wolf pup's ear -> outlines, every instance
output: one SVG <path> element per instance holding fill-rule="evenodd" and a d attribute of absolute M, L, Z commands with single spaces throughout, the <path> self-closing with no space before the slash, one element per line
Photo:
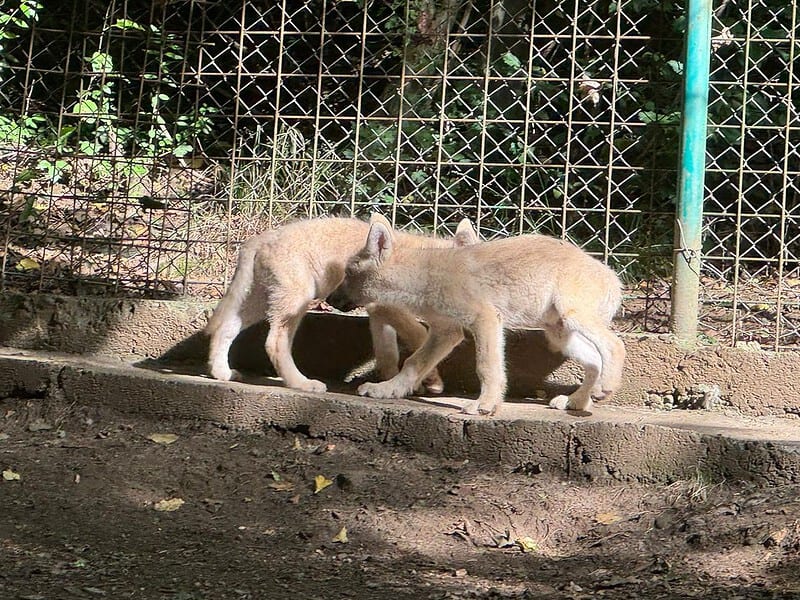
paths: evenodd
<path fill-rule="evenodd" d="M 393 228 L 390 221 L 380 213 L 375 212 L 371 214 L 369 223 L 372 225 L 376 223 L 381 223 L 387 230 L 391 231 Z"/>
<path fill-rule="evenodd" d="M 454 239 L 454 247 L 462 247 L 474 245 L 480 242 L 480 240 L 470 220 L 465 218 L 460 221 L 457 227 Z"/>
<path fill-rule="evenodd" d="M 387 259 L 391 254 L 393 247 L 393 238 L 391 228 L 386 226 L 383 222 L 377 221 L 370 228 L 366 245 L 366 249 L 370 256 L 381 262 Z"/>

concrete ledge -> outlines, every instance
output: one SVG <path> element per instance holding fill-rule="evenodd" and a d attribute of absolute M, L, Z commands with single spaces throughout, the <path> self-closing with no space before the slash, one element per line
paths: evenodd
<path fill-rule="evenodd" d="M 128 300 L 0 293 L 0 344 L 23 349 L 66 352 L 128 360 L 158 359 L 176 364 L 204 364 L 207 353 L 207 339 L 201 333 L 214 304 L 189 301 Z M 672 409 L 705 406 L 730 407 L 745 415 L 800 416 L 800 405 L 792 393 L 800 367 L 800 353 L 779 354 L 722 347 L 706 347 L 688 352 L 676 346 L 668 336 L 625 335 L 628 356 L 623 387 L 610 402 L 615 405 Z M 299 368 L 311 376 L 340 382 L 351 372 L 360 368 L 372 356 L 366 319 L 347 315 L 310 313 L 303 322 L 294 347 Z M 577 367 L 549 351 L 540 331 L 510 332 L 507 350 L 511 396 L 536 396 L 542 390 L 550 395 L 578 382 L 581 374 Z M 235 367 L 261 374 L 272 371 L 263 349 L 267 328 L 261 325 L 242 332 L 231 351 L 231 362 Z M 473 393 L 477 388 L 472 345 L 467 340 L 441 366 L 449 394 Z"/>
<path fill-rule="evenodd" d="M 446 457 L 543 469 L 596 480 L 608 479 L 664 482 L 695 476 L 699 471 L 735 480 L 752 480 L 766 486 L 800 481 L 800 422 L 772 417 L 733 417 L 710 411 L 657 411 L 617 407 L 599 407 L 588 417 L 566 414 L 529 401 L 508 401 L 499 418 L 469 417 L 458 413 L 461 398 L 439 398 L 428 401 L 373 401 L 342 393 L 308 394 L 272 385 L 216 382 L 196 375 L 167 373 L 132 365 L 58 355 L 3 350 L 0 354 L 0 396 L 56 397 L 86 405 L 106 405 L 122 411 L 158 417 L 199 418 L 253 431 L 267 426 L 302 431 L 316 437 L 341 436 L 358 441 L 379 440 Z"/>

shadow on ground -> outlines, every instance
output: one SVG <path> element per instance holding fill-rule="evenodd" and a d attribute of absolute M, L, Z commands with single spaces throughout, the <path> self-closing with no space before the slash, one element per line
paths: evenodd
<path fill-rule="evenodd" d="M 165 600 L 275 598 L 435 599 L 566 598 L 796 598 L 800 585 L 797 570 L 799 506 L 797 485 L 767 492 L 753 487 L 686 481 L 656 488 L 636 484 L 595 486 L 564 480 L 554 474 L 521 472 L 420 455 L 379 444 L 353 444 L 342 439 L 313 440 L 291 433 L 242 434 L 187 421 L 156 422 L 91 407 L 49 406 L 11 399 L 0 402 L 4 414 L 2 446 L 8 469 L 22 478 L 1 483 L 5 516 L 0 523 L 0 596 L 8 598 L 115 597 Z M 185 503 L 175 512 L 157 512 L 157 501 L 179 497 Z M 156 444 L 146 438 L 155 431 L 179 436 L 170 445 Z M 320 475 L 332 483 L 314 493 L 314 478 Z"/>

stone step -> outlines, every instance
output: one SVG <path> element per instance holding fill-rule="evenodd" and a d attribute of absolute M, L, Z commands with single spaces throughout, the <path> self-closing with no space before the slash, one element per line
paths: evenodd
<path fill-rule="evenodd" d="M 378 440 L 453 459 L 466 459 L 539 471 L 561 472 L 577 478 L 666 482 L 699 476 L 715 480 L 750 480 L 766 486 L 800 482 L 800 421 L 791 418 L 749 416 L 712 410 L 683 410 L 661 411 L 627 407 L 595 405 L 590 413 L 578 415 L 546 408 L 544 401 L 510 399 L 496 418 L 460 415 L 461 398 L 443 397 L 396 400 L 373 400 L 338 392 L 314 394 L 284 388 L 267 378 L 254 383 L 220 382 L 154 362 L 135 364 L 76 356 L 4 349 L 0 351 L 0 397 L 58 398 L 81 405 L 104 405 L 124 412 L 142 414 L 157 418 L 199 418 L 250 431 L 270 427 L 302 432 L 315 437 L 341 436 L 356 441 Z"/>

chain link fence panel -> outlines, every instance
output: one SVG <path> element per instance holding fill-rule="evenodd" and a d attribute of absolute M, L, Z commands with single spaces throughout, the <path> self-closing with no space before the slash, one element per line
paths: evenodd
<path fill-rule="evenodd" d="M 0 233 L 3 237 L 0 283 L 3 289 L 145 297 L 220 297 L 232 273 L 239 241 L 295 218 L 382 212 L 404 229 L 450 236 L 461 217 L 471 217 L 485 239 L 535 231 L 566 238 L 613 265 L 628 287 L 620 329 L 647 332 L 668 332 L 685 22 L 683 4 L 664 0 L 597 1 L 453 0 L 170 1 L 10 0 L 0 10 Z M 795 53 L 796 1 L 718 1 L 715 7 L 710 102 L 701 326 L 707 338 L 726 343 L 746 342 L 776 351 L 800 345 L 798 153 Z"/>

